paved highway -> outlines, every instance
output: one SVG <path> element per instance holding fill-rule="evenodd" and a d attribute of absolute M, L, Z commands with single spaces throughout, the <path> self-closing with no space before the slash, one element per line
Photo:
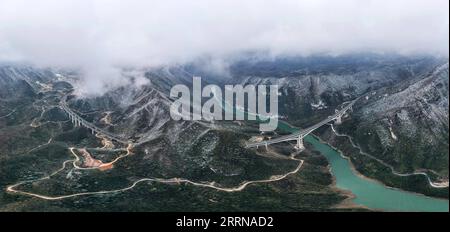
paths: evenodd
<path fill-rule="evenodd" d="M 359 98 L 356 99 L 347 103 L 342 109 L 338 111 L 333 115 L 332 115 L 318 123 L 308 128 L 299 131 L 289 135 L 283 136 L 269 140 L 253 143 L 248 144 L 247 143 L 246 148 L 252 148 L 262 146 L 266 146 L 272 144 L 289 141 L 298 140 L 309 134 L 320 127 L 334 120 L 338 120 L 340 121 L 342 116 L 350 109 L 352 108 L 352 107 Z"/>

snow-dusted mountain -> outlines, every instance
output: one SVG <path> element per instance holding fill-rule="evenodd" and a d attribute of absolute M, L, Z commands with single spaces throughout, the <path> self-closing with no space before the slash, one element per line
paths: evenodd
<path fill-rule="evenodd" d="M 55 180 L 53 189 L 38 185 L 30 187 L 43 191 L 50 189 L 54 195 L 62 189 L 76 190 L 95 189 L 97 178 L 108 180 L 104 184 L 108 188 L 144 177 L 170 178 L 183 177 L 193 181 L 213 183 L 222 186 L 235 186 L 245 180 L 271 178 L 293 168 L 292 162 L 279 154 L 287 150 L 289 146 L 275 146 L 269 153 L 259 152 L 244 148 L 243 143 L 253 136 L 260 136 L 253 124 L 233 122 L 177 121 L 171 120 L 169 111 L 172 101 L 169 97 L 170 88 L 177 84 L 191 85 L 192 76 L 203 76 L 203 84 L 277 84 L 280 88 L 279 106 L 283 119 L 298 127 L 306 127 L 313 124 L 334 112 L 335 107 L 346 101 L 362 96 L 349 117 L 345 117 L 338 131 L 348 134 L 362 149 L 401 172 L 425 170 L 436 179 L 448 179 L 448 61 L 440 58 L 369 55 L 355 56 L 265 59 L 243 59 L 230 64 L 227 76 L 222 77 L 216 72 L 209 72 L 196 63 L 143 70 L 138 75 L 146 80 L 137 84 L 131 72 L 125 77 L 130 79 L 129 84 L 109 90 L 105 95 L 92 97 L 77 96 L 75 90 L 67 99 L 68 106 L 82 118 L 105 130 L 135 142 L 133 150 L 135 154 L 124 160 L 106 174 L 101 173 L 90 176 L 72 171 L 64 178 Z M 70 156 L 69 147 L 89 148 L 103 146 L 102 142 L 83 127 L 74 127 L 60 106 L 61 100 L 77 84 L 78 74 L 61 70 L 5 65 L 0 67 L 0 154 L 6 165 L 0 165 L 0 171 L 11 174 L 0 177 L 0 185 L 5 185 L 42 170 L 51 170 Z M 290 184 L 301 187 L 301 191 L 289 197 L 307 199 L 313 191 L 315 202 L 325 202 L 322 208 L 329 208 L 346 198 L 332 186 L 332 178 L 325 159 L 318 154 L 306 150 L 303 154 L 306 164 L 304 174 Z M 112 154 L 91 151 L 94 158 L 107 159 Z M 270 194 L 285 194 L 277 188 L 287 183 L 283 182 Z M 326 140 L 330 138 L 329 132 L 316 134 Z M 373 178 L 388 181 L 385 176 L 370 175 Z M 38 166 L 28 166 L 26 162 L 37 162 Z M 12 174 L 9 169 L 19 170 Z M 407 189 L 421 192 L 422 189 Z M 119 149 L 121 144 L 113 144 Z M 25 201 L 22 206 L 29 207 Z M 364 162 L 356 164 L 364 166 Z"/>

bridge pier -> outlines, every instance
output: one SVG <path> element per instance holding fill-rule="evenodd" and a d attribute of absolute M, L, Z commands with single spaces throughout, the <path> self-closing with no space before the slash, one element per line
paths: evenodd
<path fill-rule="evenodd" d="M 96 133 L 105 137 L 106 138 L 110 139 L 112 141 L 118 142 L 124 144 L 129 144 L 129 141 L 125 141 L 125 140 L 115 136 L 112 134 L 102 130 L 102 129 L 98 128 L 93 124 L 88 122 L 73 112 L 68 107 L 63 104 L 61 105 L 62 109 L 68 114 L 69 118 L 69 119 L 75 127 L 84 127 L 91 131 L 91 132 L 94 136 Z"/>
<path fill-rule="evenodd" d="M 347 104 L 343 104 L 340 110 L 336 109 L 334 114 L 330 116 L 318 123 L 303 130 L 290 135 L 282 136 L 282 137 L 265 141 L 261 141 L 246 145 L 246 148 L 252 148 L 261 146 L 265 145 L 267 150 L 267 145 L 290 141 L 288 142 L 296 141 L 295 149 L 300 150 L 306 149 L 303 142 L 303 138 L 315 130 L 326 124 L 328 124 L 334 121 L 334 125 L 342 124 L 342 119 L 347 113 L 353 111 L 352 107 L 359 98 L 358 98 Z"/>
<path fill-rule="evenodd" d="M 335 122 L 336 125 L 338 125 L 342 124 L 342 115 L 338 115 L 340 116 L 336 117 Z"/>
<path fill-rule="evenodd" d="M 303 137 L 301 136 L 299 136 L 297 140 L 297 145 L 296 143 L 295 149 L 300 150 L 300 151 L 305 149 L 303 141 Z"/>

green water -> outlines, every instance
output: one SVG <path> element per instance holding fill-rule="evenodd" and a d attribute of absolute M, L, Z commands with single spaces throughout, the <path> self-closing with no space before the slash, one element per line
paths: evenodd
<path fill-rule="evenodd" d="M 341 154 L 330 146 L 321 142 L 313 136 L 309 135 L 305 137 L 305 141 L 311 144 L 319 152 L 326 157 L 331 167 L 331 171 L 336 180 L 336 185 L 338 188 L 351 191 L 355 196 L 354 203 L 365 206 L 372 209 L 376 209 L 386 211 L 401 211 L 424 212 L 449 212 L 449 201 L 430 197 L 387 187 L 377 182 L 361 177 L 353 170 L 349 161 L 341 156 Z M 293 133 L 299 130 L 291 126 L 285 122 L 279 120 L 278 125 L 278 130 Z M 258 120 L 261 122 L 268 118 L 258 115 Z M 223 109 L 232 107 L 224 103 Z M 244 111 L 247 118 L 248 113 Z M 243 111 L 234 108 L 237 111 Z"/>
<path fill-rule="evenodd" d="M 358 176 L 352 168 L 350 162 L 341 156 L 340 153 L 328 145 L 321 142 L 316 138 L 310 135 L 305 137 L 305 141 L 312 145 L 313 147 L 327 158 L 330 164 L 332 173 L 336 179 L 336 184 L 338 188 L 351 191 L 356 197 L 353 201 L 357 204 L 365 206 L 373 209 L 377 209 L 387 211 L 421 211 L 444 212 L 449 212 L 449 201 L 445 200 L 427 197 L 426 196 L 389 188 L 377 182 L 366 179 Z M 279 129 L 283 131 L 294 132 L 299 130 L 279 121 Z"/>

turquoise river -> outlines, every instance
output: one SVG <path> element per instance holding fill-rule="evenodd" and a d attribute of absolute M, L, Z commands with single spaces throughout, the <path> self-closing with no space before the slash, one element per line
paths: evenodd
<path fill-rule="evenodd" d="M 355 196 L 353 202 L 366 207 L 386 211 L 417 211 L 424 212 L 428 211 L 435 212 L 449 212 L 449 200 L 433 198 L 422 195 L 404 191 L 397 189 L 390 188 L 380 183 L 360 176 L 352 167 L 349 160 L 345 158 L 336 150 L 327 144 L 323 143 L 318 139 L 313 136 L 309 135 L 304 140 L 313 146 L 315 150 L 324 155 L 327 159 L 331 167 L 331 171 L 336 180 L 336 184 L 338 188 L 351 191 Z M 279 122 L 279 129 L 283 131 L 294 132 L 298 130 L 283 122 Z"/>
<path fill-rule="evenodd" d="M 429 197 L 423 195 L 405 191 L 398 189 L 390 188 L 378 182 L 360 176 L 353 168 L 349 160 L 345 158 L 336 150 L 327 144 L 322 142 L 313 136 L 309 135 L 305 137 L 305 141 L 313 146 L 314 149 L 326 157 L 331 167 L 331 171 L 336 181 L 336 186 L 341 189 L 351 191 L 355 197 L 353 200 L 354 203 L 373 209 L 385 211 L 401 211 L 424 212 L 449 212 L 449 201 L 447 200 Z M 278 125 L 278 130 L 292 133 L 300 130 L 292 126 L 285 122 L 279 120 Z M 237 109 L 224 102 L 223 108 L 232 108 L 238 112 L 243 112 L 246 116 L 250 113 Z M 265 116 L 257 115 L 259 122 L 264 121 Z"/>

